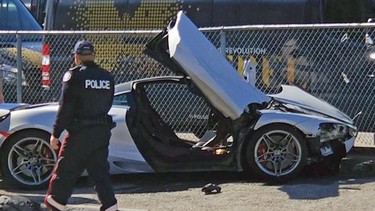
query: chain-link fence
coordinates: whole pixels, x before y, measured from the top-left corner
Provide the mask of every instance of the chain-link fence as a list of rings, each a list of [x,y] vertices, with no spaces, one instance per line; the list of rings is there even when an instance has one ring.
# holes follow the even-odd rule
[[[209,28],[202,29],[203,32],[214,45],[223,53],[238,71],[259,88],[267,93],[274,93],[279,91],[282,84],[295,84],[330,103],[353,118],[360,112],[363,113],[354,120],[360,131],[367,135],[364,142],[373,143],[372,132],[375,132],[374,113],[375,76],[374,72],[375,52],[370,38],[375,24],[364,24],[296,25],[275,25]],[[143,54],[144,45],[160,31],[86,31],[10,32],[0,31],[0,69],[2,73],[5,101],[12,102],[39,103],[43,102],[56,101],[60,96],[62,75],[68,68],[73,66],[72,48],[77,41],[83,39],[90,40],[96,45],[97,63],[113,73],[117,84],[138,78],[175,74],[150,58]],[[42,87],[42,69],[49,72],[49,78],[51,82],[48,89]],[[254,67],[252,71],[245,67]],[[16,70],[23,69],[22,74]]]

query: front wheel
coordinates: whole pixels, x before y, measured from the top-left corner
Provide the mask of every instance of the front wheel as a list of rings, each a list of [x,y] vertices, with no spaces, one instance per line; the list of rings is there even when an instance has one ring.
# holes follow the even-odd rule
[[[258,131],[250,138],[246,148],[244,158],[245,158],[244,169],[247,173],[257,178],[275,182],[282,182],[294,177],[302,170],[306,163],[307,152],[306,147],[305,140],[299,131],[292,127],[287,125],[278,124],[276,125],[272,125],[262,128]]]
[[[7,140],[3,149],[2,150],[1,158],[3,174],[3,180],[13,186],[23,189],[38,189],[46,187],[50,178],[58,156],[49,143],[49,134],[39,131],[25,131],[14,135],[11,139]]]

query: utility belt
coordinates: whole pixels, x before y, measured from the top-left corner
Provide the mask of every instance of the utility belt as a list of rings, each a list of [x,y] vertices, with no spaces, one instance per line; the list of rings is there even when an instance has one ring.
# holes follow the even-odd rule
[[[102,125],[112,125],[116,123],[113,120],[111,115],[106,115],[104,116],[97,117],[91,118],[79,119],[75,119],[74,122],[75,122],[77,126],[85,126]]]

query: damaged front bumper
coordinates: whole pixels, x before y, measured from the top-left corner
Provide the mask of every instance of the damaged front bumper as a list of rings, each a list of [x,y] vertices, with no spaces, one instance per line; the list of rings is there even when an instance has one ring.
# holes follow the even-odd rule
[[[343,147],[344,145],[346,154],[354,145],[355,140],[357,135],[357,130],[355,127],[343,124],[333,123],[321,123],[319,126],[319,131],[317,135],[318,139],[319,137],[319,142],[322,143],[323,147],[321,149],[322,155],[324,155],[330,151],[329,148],[330,142],[335,141],[341,143],[342,143]]]
[[[335,155],[341,157],[345,157],[346,155],[354,146],[357,134],[357,131],[355,127],[343,124],[331,123],[323,123],[325,124],[320,124],[319,131],[310,143],[310,147],[312,155],[312,157],[326,157],[331,155]]]
[[[355,141],[356,137],[351,137],[353,138],[348,139],[345,141],[344,142],[332,141],[333,143],[330,142],[326,143],[325,143],[321,146],[320,147],[320,154],[323,156],[327,156],[333,154],[334,154],[335,151],[343,151],[341,150],[345,149],[345,154],[349,152],[354,146]],[[334,146],[336,148],[341,148],[339,149],[334,150]],[[335,143],[337,144],[332,144]]]

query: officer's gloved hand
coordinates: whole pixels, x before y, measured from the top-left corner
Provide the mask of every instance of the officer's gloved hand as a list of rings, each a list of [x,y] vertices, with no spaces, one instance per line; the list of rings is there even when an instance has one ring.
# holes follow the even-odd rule
[[[108,117],[107,122],[108,120],[109,124],[111,130],[116,127],[116,122],[114,122],[112,116],[111,115],[107,115],[107,119]]]
[[[116,122],[112,122],[110,125],[110,128],[111,130],[116,127],[117,123],[116,125]]]

